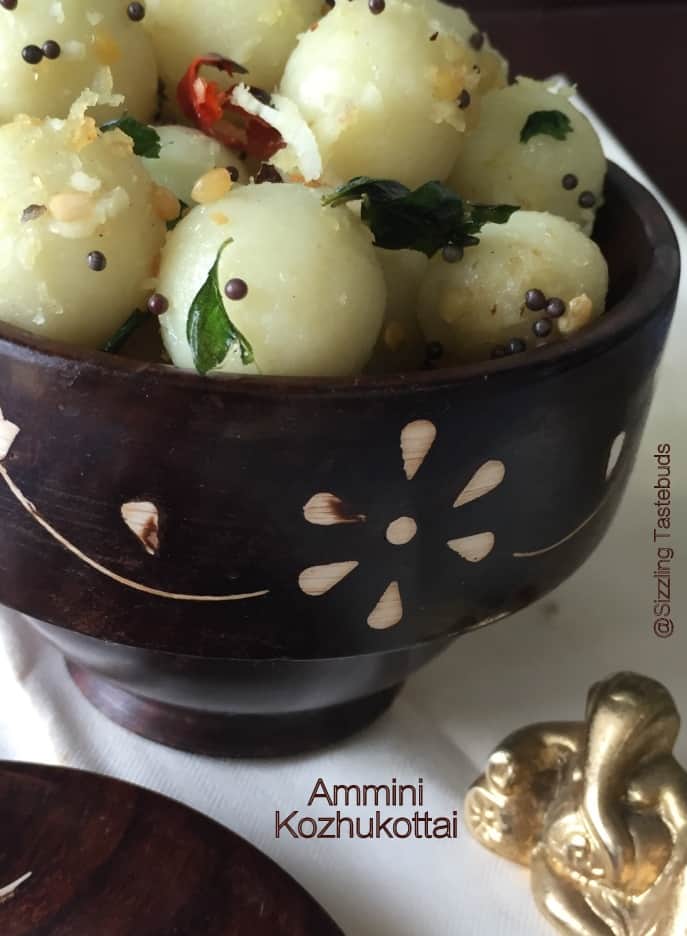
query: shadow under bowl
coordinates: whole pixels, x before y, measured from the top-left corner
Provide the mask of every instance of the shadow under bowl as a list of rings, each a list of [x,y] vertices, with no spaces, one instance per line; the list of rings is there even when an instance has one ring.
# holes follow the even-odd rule
[[[15,437],[0,467],[0,602],[33,618],[33,626],[63,653],[78,687],[109,717],[144,736],[188,750],[219,755],[286,754],[329,743],[363,726],[387,707],[406,678],[460,635],[513,613],[557,586],[583,563],[603,537],[619,504],[637,453],[677,296],[680,262],[675,233],[655,197],[613,165],[595,235],[609,262],[612,283],[608,312],[595,326],[560,344],[509,359],[409,375],[344,380],[206,377],[55,344],[0,327],[0,440]]]

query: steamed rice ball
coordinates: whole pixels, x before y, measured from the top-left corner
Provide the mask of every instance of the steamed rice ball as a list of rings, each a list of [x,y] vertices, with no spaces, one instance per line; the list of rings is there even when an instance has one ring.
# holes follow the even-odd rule
[[[92,118],[75,117],[66,121],[40,120],[23,116],[0,128],[0,283],[0,320],[42,336],[93,348],[100,347],[144,300],[165,238],[165,224],[157,210],[156,188],[133,151],[131,139],[119,130],[100,135]]]
[[[161,75],[169,104],[176,111],[176,89],[194,58],[212,53],[217,53],[240,64],[249,71],[245,81],[269,91],[278,83],[288,56],[296,44],[297,36],[319,18],[322,10],[322,0],[207,0],[196,7],[185,0],[147,0],[145,22],[155,47]],[[221,75],[213,70],[207,74],[214,81],[222,82]]]
[[[172,361],[181,368],[194,369],[194,358],[187,336],[188,313],[219,255],[218,283],[227,316],[251,347],[255,363],[245,365],[235,344],[217,370],[226,373],[257,373],[288,376],[346,376],[360,373],[370,357],[381,328],[386,298],[386,286],[369,230],[348,210],[321,207],[321,193],[297,184],[264,184],[238,187],[219,201],[194,208],[171,234],[163,254],[158,290],[169,303],[169,312],[161,317],[162,337]]]
[[[601,204],[607,165],[598,135],[587,118],[569,101],[573,90],[566,86],[554,91],[548,83],[521,78],[514,85],[490,93],[483,99],[480,124],[469,136],[450,178],[450,184],[463,197],[476,202],[518,205],[525,209],[551,212],[578,223],[589,234],[593,227],[597,207]],[[521,133],[529,121],[533,130],[547,127],[547,120],[532,116],[558,111],[557,122],[569,120],[570,132],[563,130],[564,139],[558,139],[545,132],[536,133],[526,142],[521,142]]]
[[[315,29],[302,35],[286,66],[280,90],[296,104],[315,135],[324,163],[324,180],[333,184],[360,175],[395,179],[413,188],[431,179],[444,180],[454,165],[467,129],[476,122],[476,104],[482,88],[477,53],[462,37],[443,30],[430,42],[436,28],[424,8],[404,0],[388,0],[382,12],[374,16],[366,0],[350,0],[337,4]]]
[[[492,46],[487,35],[480,30],[465,9],[440,0],[407,0],[412,4],[424,8],[431,20],[432,33],[446,31],[456,34],[471,45],[478,54],[478,62],[482,75],[481,88],[482,92],[505,86],[508,76],[508,64],[501,54]]]
[[[151,120],[157,109],[157,70],[152,44],[137,14],[138,4],[127,5],[123,0],[62,0],[38,3],[22,0],[13,8],[9,5],[0,8],[0,122],[6,122],[22,112],[31,116],[65,118],[71,106],[85,88],[92,86],[95,75],[104,67],[109,67],[112,73],[115,93],[123,95],[126,101],[118,108],[143,121]],[[97,108],[92,112],[100,123],[118,114],[110,108]]]
[[[416,370],[423,365],[426,355],[426,345],[417,317],[417,300],[421,283],[428,269],[429,261],[424,254],[410,250],[393,250],[377,249],[377,256],[384,273],[387,290],[387,301],[383,326],[372,358],[367,369],[369,373],[396,373],[406,370]]]
[[[155,128],[161,144],[159,158],[144,158],[144,164],[148,172],[156,183],[172,191],[176,197],[189,206],[193,200],[193,191],[196,184],[203,176],[215,169],[221,168],[229,170],[231,182],[248,182],[248,174],[242,162],[235,153],[217,141],[196,130],[182,126],[168,125]]]
[[[432,261],[419,297],[419,322],[427,341],[441,343],[447,359],[461,362],[483,360],[525,350],[569,335],[585,327],[604,312],[608,286],[608,267],[599,247],[574,224],[551,214],[519,211],[504,225],[488,224],[483,227],[478,246],[467,248],[463,260],[449,264],[440,254]]]

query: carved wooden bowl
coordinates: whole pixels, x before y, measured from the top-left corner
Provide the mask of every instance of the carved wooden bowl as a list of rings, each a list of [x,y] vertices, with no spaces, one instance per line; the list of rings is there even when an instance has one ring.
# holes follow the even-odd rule
[[[676,300],[680,263],[674,231],[656,199],[618,168],[612,166],[596,236],[610,262],[612,286],[608,313],[590,329],[561,344],[515,358],[399,377],[328,381],[263,378],[204,378],[167,368],[46,343],[7,328],[0,331],[0,457],[0,601],[36,619],[35,627],[61,650],[80,689],[111,718],[150,738],[194,751],[241,755],[291,752],[334,740],[362,726],[388,706],[404,679],[458,636],[523,608],[571,575],[599,543],[616,511],[635,459]]]

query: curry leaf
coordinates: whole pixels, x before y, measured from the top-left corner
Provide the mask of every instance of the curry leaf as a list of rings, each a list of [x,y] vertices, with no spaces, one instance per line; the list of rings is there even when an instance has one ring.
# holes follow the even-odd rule
[[[484,225],[488,223],[499,224],[504,224],[508,222],[510,218],[519,208],[505,205],[495,206],[477,204],[466,202],[464,204],[465,216],[465,229],[467,235],[475,235],[479,233]]]
[[[548,135],[559,141],[564,141],[569,134],[573,132],[573,127],[569,117],[560,111],[556,110],[549,111],[538,111],[530,114],[521,132],[520,138],[522,143],[526,143],[536,135]]]
[[[161,144],[159,135],[153,127],[141,123],[132,117],[127,115],[104,124],[100,129],[104,133],[118,128],[132,139],[134,144],[134,153],[140,157],[152,159],[160,158]]]
[[[361,219],[373,232],[376,246],[391,250],[412,249],[431,257],[444,247],[453,246],[462,248],[480,243],[476,236],[485,223],[505,223],[518,208],[513,206],[482,206],[463,201],[456,193],[436,181],[428,182],[413,192],[397,181],[357,177],[322,199],[324,206],[337,206],[353,201],[362,201]]]
[[[219,282],[219,265],[225,249],[232,243],[233,239],[229,239],[222,244],[205,282],[191,304],[187,321],[187,336],[193,355],[195,367],[200,374],[204,375],[222,363],[231,349],[238,345],[242,362],[246,366],[254,361],[253,351],[249,343],[241,333],[233,324],[227,314]]]
[[[108,341],[103,345],[101,350],[107,353],[117,354],[124,346],[133,333],[137,331],[147,321],[151,318],[149,313],[136,309]]]

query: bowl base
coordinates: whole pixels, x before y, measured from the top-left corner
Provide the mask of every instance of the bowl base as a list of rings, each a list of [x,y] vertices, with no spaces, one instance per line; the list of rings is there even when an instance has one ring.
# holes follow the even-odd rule
[[[403,682],[375,694],[331,707],[293,713],[261,715],[216,713],[191,709],[144,698],[98,675],[86,667],[67,661],[67,669],[77,687],[90,703],[112,721],[132,732],[163,745],[192,753],[218,757],[269,757],[295,755],[333,744],[367,727],[388,709],[402,687]]]

